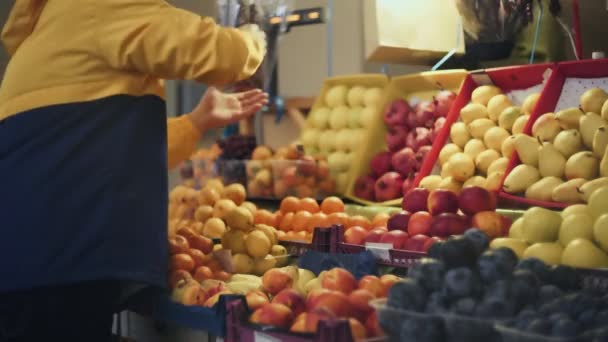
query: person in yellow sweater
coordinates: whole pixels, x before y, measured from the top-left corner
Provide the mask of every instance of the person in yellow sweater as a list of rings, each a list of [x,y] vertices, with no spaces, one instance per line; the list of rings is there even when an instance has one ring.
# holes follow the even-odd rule
[[[238,120],[259,109],[267,97],[259,91],[228,95],[211,88],[193,113],[167,121],[161,79],[187,79],[220,86],[250,77],[258,69],[265,53],[264,35],[254,25],[242,30],[220,27],[211,19],[178,9],[161,0],[16,0],[1,36],[10,58],[0,89],[0,189],[3,199],[0,209],[0,280],[0,341],[109,341],[113,315],[127,291],[140,286],[166,287],[169,262],[167,240],[167,167],[187,158],[203,130]]]

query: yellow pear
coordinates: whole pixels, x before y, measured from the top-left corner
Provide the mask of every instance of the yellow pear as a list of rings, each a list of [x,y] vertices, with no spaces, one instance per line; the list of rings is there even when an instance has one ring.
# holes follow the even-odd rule
[[[495,191],[499,190],[501,182],[504,176],[504,172],[498,171],[499,172],[494,172],[488,175],[486,179],[486,183],[485,188],[489,191]]]
[[[488,102],[487,109],[489,118],[496,122],[499,118],[502,112],[513,105],[511,101],[507,96],[503,94],[499,94],[492,97]]]
[[[594,135],[592,146],[593,150],[595,154],[598,158],[602,158],[606,150],[606,146],[608,145],[608,129],[605,125],[599,128]]]
[[[481,187],[485,187],[486,183],[486,178],[485,178],[481,176],[473,176],[463,183],[463,188],[470,187],[475,187],[473,186]]]
[[[486,108],[483,104],[471,103],[462,108],[460,113],[460,117],[462,121],[466,124],[468,124],[474,120],[484,118],[488,118],[488,113]]]
[[[459,152],[462,152],[462,149],[457,145],[453,143],[449,143],[449,144],[444,145],[439,154],[439,161],[440,165],[442,165],[447,162],[452,155]]]
[[[583,151],[573,154],[567,161],[565,167],[564,174],[567,180],[578,178],[583,178],[589,180],[595,179],[598,175],[599,161],[592,152],[588,151]]]
[[[572,155],[582,150],[582,136],[580,132],[575,129],[561,131],[555,138],[553,142],[555,147],[564,157],[568,158]]]
[[[463,182],[467,180],[472,177],[475,173],[475,163],[471,157],[464,153],[457,153],[452,155],[448,161],[449,169],[450,174],[456,181]]]
[[[506,129],[499,127],[490,127],[484,135],[484,143],[486,147],[493,149],[500,153],[503,142],[511,135]]]
[[[450,138],[453,143],[457,145],[462,149],[471,138],[464,122],[456,122],[451,126],[450,131]]]
[[[608,94],[603,90],[599,88],[591,88],[583,93],[580,98],[580,104],[583,111],[587,112],[591,112],[595,113],[600,114],[602,109],[603,104],[608,100]]]
[[[464,147],[464,153],[468,155],[472,158],[475,159],[476,156],[487,149],[483,142],[479,139],[472,139],[468,141]]]
[[[555,188],[563,183],[563,179],[556,177],[550,176],[548,177],[544,177],[528,187],[525,192],[525,197],[530,199],[542,201],[552,201],[552,193]]]
[[[608,123],[597,114],[589,112],[580,117],[579,124],[579,130],[581,134],[584,145],[589,148],[593,148],[593,140],[596,130],[601,127],[608,125]]]
[[[492,120],[485,118],[477,119],[468,124],[468,130],[470,134],[473,138],[479,139],[483,139],[486,132],[492,127],[496,127],[496,124]]]
[[[500,127],[506,130],[511,131],[514,124],[518,117],[523,115],[521,108],[513,106],[507,108],[501,112],[498,121]]]
[[[556,119],[554,113],[547,113],[540,116],[534,123],[532,127],[532,136],[536,137],[542,141],[553,141],[554,139],[561,130],[560,123]]]
[[[540,179],[540,174],[538,170],[534,167],[529,165],[524,164],[520,164],[514,168],[507,176],[504,182],[503,187],[506,192],[513,194],[523,192],[530,186],[536,182]]]
[[[586,182],[578,188],[581,198],[584,202],[588,203],[590,198],[591,194],[601,187],[608,186],[608,177],[602,177]]]
[[[522,107],[523,112],[527,114],[531,114],[536,106],[537,103],[540,96],[540,93],[534,93],[529,95],[528,95],[524,101]]]
[[[574,204],[576,205],[571,205],[566,208],[562,211],[561,215],[563,219],[571,215],[575,215],[580,214],[591,216],[588,206],[585,204]]]
[[[579,238],[571,241],[565,248],[562,254],[561,264],[577,268],[595,269],[600,268],[608,268],[608,255],[589,240]]]
[[[515,150],[515,141],[520,134],[515,134],[517,135],[512,135],[503,141],[503,143],[501,147],[501,152],[503,156],[510,159],[512,155]]]
[[[487,169],[487,174],[491,174],[495,172],[505,172],[507,168],[509,163],[509,159],[505,157],[501,157],[501,158],[494,160]]]
[[[562,110],[558,111],[555,115],[556,120],[560,123],[560,127],[563,129],[578,129],[579,127],[580,117],[584,115],[584,112],[580,108],[576,107],[571,107],[573,108],[569,108]]]
[[[608,213],[608,187],[601,187],[593,192],[590,196],[588,206],[592,217],[596,219],[605,214]]]
[[[520,134],[524,132],[525,127],[528,122],[530,116],[528,113],[527,115],[519,116],[515,121],[513,125],[511,130],[512,134]]]
[[[445,162],[442,166],[440,174],[440,176],[442,179],[442,180],[447,177],[451,177],[451,171],[452,171],[450,167],[449,162]]]
[[[606,149],[602,158],[600,162],[599,169],[599,173],[601,177],[608,177],[608,149]]]
[[[490,242],[490,246],[489,244],[490,249],[497,249],[503,247],[509,248],[521,259],[524,255],[524,251],[528,248],[528,244],[524,241],[519,239],[511,238],[496,238]]]
[[[608,214],[605,214],[598,217],[593,226],[593,238],[599,245],[603,250],[608,252]]]
[[[439,185],[443,178],[439,175],[431,175],[424,177],[421,181],[418,187],[424,188],[430,191],[437,189]]]
[[[536,258],[542,260],[545,264],[550,265],[556,265],[560,264],[563,252],[563,248],[559,243],[549,242],[542,242],[540,243],[536,243],[527,248],[523,254],[523,258]]]
[[[509,230],[508,237],[511,238],[515,239],[524,240],[523,231],[523,220],[522,216],[514,221]]]
[[[608,99],[607,102],[606,100],[602,106],[601,112],[601,116],[603,119],[608,121]]]
[[[565,167],[566,163],[566,159],[554,146],[551,142],[544,142],[538,149],[538,165],[539,171],[542,177],[547,177],[552,176],[561,178],[564,174]]]
[[[557,241],[560,227],[562,222],[562,218],[560,214],[554,211],[553,211],[539,207],[532,207],[525,212],[523,216],[522,230],[524,238],[528,243],[547,242],[553,242]]]
[[[525,164],[531,166],[538,167],[538,151],[539,143],[538,139],[533,137],[522,134],[523,135],[518,135],[514,142],[515,150],[516,150],[520,160]]]
[[[452,177],[444,177],[438,186],[438,189],[449,190],[457,194],[459,194],[462,189],[462,183],[457,181]]]
[[[578,188],[584,184],[586,180],[582,178],[576,178],[565,182],[553,189],[552,196],[552,200],[556,202],[572,204],[574,203],[578,203],[582,202]]]
[[[587,214],[573,214],[563,218],[559,233],[559,241],[562,246],[567,246],[569,243],[571,241],[578,238],[582,238],[591,240],[593,237],[593,232],[594,224],[593,220],[591,216]]]
[[[490,165],[496,160],[500,159],[500,154],[493,149],[489,149],[484,151],[477,155],[475,159],[475,164],[478,170],[485,175],[488,174],[488,170]]]
[[[482,85],[473,90],[471,97],[471,102],[482,105],[487,106],[491,98],[502,93],[502,92],[498,87],[491,85]]]

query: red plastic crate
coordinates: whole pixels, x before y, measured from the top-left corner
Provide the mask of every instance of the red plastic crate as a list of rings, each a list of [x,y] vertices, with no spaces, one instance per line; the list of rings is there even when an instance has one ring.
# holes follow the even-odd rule
[[[376,258],[376,262],[382,265],[400,268],[408,268],[417,263],[419,259],[426,257],[427,253],[395,249],[377,249],[364,246],[351,244],[344,242],[344,227],[340,225],[336,225],[333,229],[332,236],[332,253],[354,254],[363,252],[367,250],[371,251]]]
[[[591,78],[608,77],[608,59],[602,59],[598,60],[589,60],[560,63],[554,70],[548,80],[533,112],[524,130],[525,134],[531,135],[532,127],[535,121],[542,115],[546,113],[555,111],[558,102],[563,90],[566,79],[570,77],[581,78]],[[520,162],[516,152],[515,152],[510,161],[502,181],[501,182],[501,189],[499,193],[499,197],[512,204],[523,207],[537,206],[541,207],[557,209],[562,209],[570,205],[566,203],[539,201],[526,198],[508,193],[502,190],[502,185],[506,177]]]

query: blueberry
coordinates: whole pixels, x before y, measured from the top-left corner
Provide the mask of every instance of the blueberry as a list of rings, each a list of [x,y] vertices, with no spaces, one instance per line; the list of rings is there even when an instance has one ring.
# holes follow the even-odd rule
[[[474,295],[478,292],[481,285],[476,276],[471,269],[463,267],[451,269],[445,274],[444,287],[445,292],[448,297],[457,298],[467,297]]]
[[[470,240],[475,246],[476,251],[479,256],[482,253],[488,248],[489,244],[489,237],[482,231],[477,228],[471,228],[464,232],[464,237]]]
[[[516,265],[516,269],[528,270],[536,274],[538,278],[545,283],[553,283],[551,281],[550,270],[548,266],[541,260],[536,258],[527,258],[522,260]]]
[[[477,258],[476,247],[469,239],[468,240],[461,236],[449,239],[444,242],[441,247],[441,259],[448,268],[453,268],[470,266],[475,264]]]
[[[425,258],[408,270],[408,276],[413,278],[420,282],[420,283],[425,289],[430,291],[439,290],[443,281],[444,276],[445,272],[445,266],[443,262],[439,260],[427,258]]]
[[[506,299],[509,298],[511,290],[511,284],[510,280],[502,279],[490,284],[486,286],[485,293],[485,297],[489,297],[502,298]]]
[[[608,310],[604,309],[604,310],[599,312],[596,316],[595,319],[595,323],[596,327],[599,327],[607,324],[608,320]]]
[[[477,262],[477,267],[480,274],[482,280],[486,282],[491,283],[501,279],[507,278],[512,272],[513,268],[510,262],[506,258],[502,256],[498,253],[493,250],[484,252],[479,258]]]
[[[536,318],[537,314],[534,310],[529,309],[525,309],[519,312],[518,319],[520,319],[528,321],[528,322],[535,318]]]
[[[493,298],[491,297],[486,299],[481,303],[477,306],[476,315],[479,317],[486,318],[505,319],[513,316],[513,309],[512,305],[508,302],[506,298]]]
[[[516,281],[520,280],[525,282],[527,284],[532,287],[538,287],[540,286],[540,282],[538,278],[533,272],[525,270],[515,270],[513,273],[513,280]]]
[[[388,298],[388,306],[406,310],[420,311],[424,309],[426,298],[426,294],[423,288],[416,280],[410,278],[406,278],[394,284],[389,291]]]
[[[474,299],[470,297],[465,297],[467,298],[462,298],[456,301],[451,307],[451,311],[456,314],[467,316],[471,316],[475,313],[476,303]]]
[[[588,335],[590,341],[593,342],[608,342],[608,327],[603,326],[599,329],[593,331],[585,335]]]
[[[446,311],[448,304],[446,299],[443,293],[438,291],[430,294],[427,300],[425,312],[430,313],[442,313]]]
[[[537,302],[538,287],[532,286],[528,278],[521,275],[521,274],[516,278],[514,273],[511,285],[511,299],[515,304],[517,309],[520,309],[527,305]],[[527,271],[517,270],[516,272],[529,272]]]
[[[537,318],[529,322],[528,326],[527,326],[526,330],[531,333],[543,335],[548,335],[551,333],[552,327],[551,323],[547,320],[541,318]]]
[[[553,285],[542,285],[539,291],[539,299],[541,303],[545,303],[550,301],[561,296],[562,292],[557,286]]]
[[[551,315],[555,313],[560,313],[565,315],[568,317],[570,316],[565,313],[561,312],[560,311],[561,306],[559,301],[554,300],[547,303],[542,304],[539,309],[539,313],[546,317],[547,315]]]
[[[438,260],[442,259],[442,249],[444,242],[445,241],[438,241],[434,243],[433,243],[427,252],[429,257],[434,259],[438,259]]]
[[[590,327],[594,325],[596,314],[597,316],[597,311],[593,309],[589,309],[580,313],[577,317],[577,319],[578,323],[585,327]]]
[[[509,267],[512,271],[515,268],[518,262],[518,258],[516,254],[514,253],[512,249],[505,247],[501,247],[494,250],[494,252],[498,254],[499,258],[499,260],[502,264],[509,265]]]
[[[445,340],[445,337],[443,321],[439,318],[433,317],[420,319],[407,319],[402,324],[400,334],[400,340],[403,341],[436,342],[440,342]]]
[[[570,320],[570,317],[566,314],[562,312],[557,312],[550,314],[549,319],[549,320],[554,323],[561,320]]]
[[[550,282],[551,283],[559,287],[563,290],[575,290],[580,289],[581,280],[579,275],[574,268],[568,266],[562,265],[557,265],[552,267],[549,272]]]
[[[557,321],[553,324],[551,334],[557,337],[563,337],[567,338],[572,337],[576,337],[579,333],[579,325],[575,322],[569,319],[562,319]]]

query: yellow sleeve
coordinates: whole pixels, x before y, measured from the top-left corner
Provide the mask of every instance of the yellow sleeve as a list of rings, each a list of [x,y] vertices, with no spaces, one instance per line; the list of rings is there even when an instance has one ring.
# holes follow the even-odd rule
[[[176,8],[160,0],[106,0],[95,2],[99,7],[97,13],[97,34],[100,54],[113,67],[120,69],[143,73],[162,79],[180,79],[193,80],[213,85],[223,85],[248,78],[253,75],[260,65],[265,53],[264,47],[259,44],[247,34],[236,29],[222,27],[216,24],[213,19],[199,16],[193,13]]]
[[[168,166],[170,170],[175,167],[192,156],[201,137],[201,133],[193,124],[187,116],[184,115],[176,118],[169,118],[167,121],[167,134],[168,156]]]

